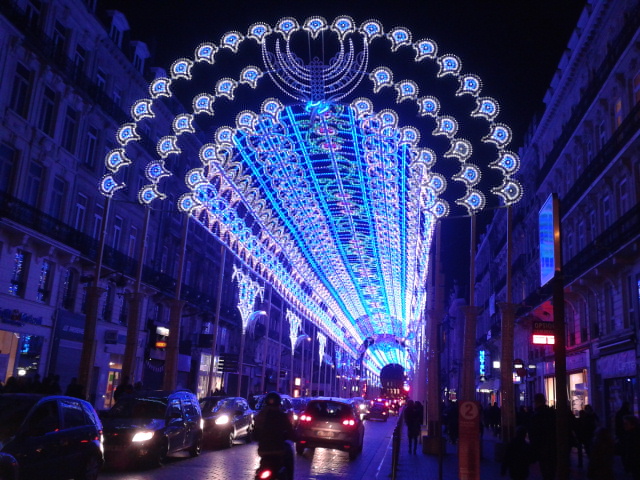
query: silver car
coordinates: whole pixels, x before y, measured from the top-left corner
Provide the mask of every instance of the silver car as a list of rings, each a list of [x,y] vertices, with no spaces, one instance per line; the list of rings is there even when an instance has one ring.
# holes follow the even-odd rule
[[[306,448],[322,447],[347,451],[351,460],[355,459],[363,451],[364,425],[358,413],[351,402],[342,399],[326,398],[318,398],[309,401],[304,411],[300,416],[296,429],[296,452],[301,456]]]

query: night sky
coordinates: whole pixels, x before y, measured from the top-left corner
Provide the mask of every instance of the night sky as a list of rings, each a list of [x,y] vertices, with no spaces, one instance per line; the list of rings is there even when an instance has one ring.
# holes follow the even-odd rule
[[[351,15],[357,24],[372,18],[380,21],[386,31],[396,26],[405,26],[411,30],[414,40],[430,38],[438,44],[440,53],[452,53],[461,58],[464,72],[477,74],[483,81],[482,94],[495,98],[502,105],[498,120],[512,127],[514,138],[509,148],[517,152],[533,116],[542,109],[542,99],[585,3],[577,0],[388,0],[294,1],[234,0],[227,2],[216,0],[102,0],[101,7],[107,9],[116,9],[126,14],[131,27],[131,39],[145,40],[155,59],[150,63],[167,69],[177,57],[192,57],[195,47],[204,41],[218,42],[225,31],[236,30],[244,34],[252,23],[262,21],[272,25],[282,17],[292,16],[302,23],[308,16],[321,15],[330,22],[339,14]],[[444,243],[445,269],[450,276],[448,284],[455,279],[465,287],[469,282],[467,270],[469,245],[468,219],[450,218],[444,222]],[[482,233],[484,224],[490,219],[490,212],[480,215],[478,233]]]

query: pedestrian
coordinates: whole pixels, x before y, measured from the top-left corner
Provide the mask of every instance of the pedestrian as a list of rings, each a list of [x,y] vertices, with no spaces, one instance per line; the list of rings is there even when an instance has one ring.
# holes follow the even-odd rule
[[[65,393],[66,396],[76,397],[85,400],[84,391],[84,387],[77,382],[77,377],[73,377],[67,387]]]
[[[587,472],[587,478],[594,480],[606,480],[614,478],[614,468],[615,442],[610,430],[601,426],[594,433],[589,452],[589,460]]]
[[[534,394],[534,405],[530,420],[529,430],[528,432],[535,459],[539,462],[540,471],[543,480],[555,480],[557,460],[555,411],[546,404],[545,394],[539,393]]]
[[[622,461],[625,471],[632,475],[633,480],[640,480],[640,420],[635,415],[626,415],[623,419],[623,432],[621,440],[621,453]]]
[[[598,426],[599,420],[597,415],[591,405],[587,404],[582,410],[580,410],[575,429],[578,454],[578,458],[579,466],[582,466],[582,449],[586,454],[588,458],[590,456],[591,446],[595,432]]]
[[[116,402],[124,395],[133,393],[133,388],[129,380],[129,376],[125,375],[122,379],[120,383],[116,388],[114,392],[113,397]]]
[[[632,415],[629,401],[624,401],[621,406],[619,410],[616,412],[614,421],[615,423],[615,438],[617,442],[620,442],[622,437],[624,433],[623,422],[623,418],[628,415]]]
[[[422,417],[421,419],[420,413],[413,400],[408,400],[406,404],[403,412],[405,424],[407,425],[408,445],[409,453],[416,454],[418,439],[421,429]]]
[[[501,420],[501,410],[496,401],[490,408],[489,414],[490,418],[491,428],[495,436],[499,435]]]
[[[515,436],[508,444],[504,456],[501,469],[501,473],[504,477],[508,472],[512,480],[526,480],[529,476],[529,472],[530,464],[534,462],[534,453],[532,447],[526,439],[527,431],[526,427],[522,426],[517,426],[515,432]]]

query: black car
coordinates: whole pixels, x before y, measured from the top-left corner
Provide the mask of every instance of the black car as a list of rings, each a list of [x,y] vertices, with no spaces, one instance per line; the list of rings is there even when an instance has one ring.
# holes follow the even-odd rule
[[[205,446],[231,447],[237,438],[244,438],[248,444],[251,440],[254,427],[254,411],[250,408],[246,399],[241,397],[212,396],[201,399],[200,404],[204,421],[203,434],[203,442]]]
[[[16,461],[14,457],[8,454],[0,452],[0,480],[18,480],[19,476],[19,469]]]
[[[203,421],[199,404],[194,394],[185,390],[173,392],[140,392],[120,398],[111,409],[103,412],[105,460],[107,466],[116,467],[120,466],[157,465],[164,463],[167,457],[181,451],[188,451],[192,457],[199,455],[201,450]]]
[[[103,463],[102,425],[94,408],[87,402],[76,398],[63,396],[16,393],[0,395],[0,474],[7,472],[23,480],[74,478],[78,480],[95,480]]]
[[[280,394],[281,400],[281,410],[286,413],[290,420],[293,426],[296,422],[296,413],[294,408],[293,399],[291,396],[284,394]],[[256,405],[256,412],[262,409],[266,395],[259,399]]]

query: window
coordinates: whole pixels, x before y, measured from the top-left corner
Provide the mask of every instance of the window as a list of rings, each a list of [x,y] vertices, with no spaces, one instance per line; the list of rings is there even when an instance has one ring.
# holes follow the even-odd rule
[[[87,130],[85,146],[84,152],[83,156],[82,161],[84,165],[91,169],[95,168],[96,161],[96,157],[98,145],[98,130],[93,126],[89,126]]]
[[[619,98],[615,101],[614,108],[614,117],[615,127],[618,128],[622,123],[623,118],[622,105],[622,100],[623,99]]]
[[[24,297],[27,277],[27,270],[30,258],[30,254],[22,250],[18,249],[14,255],[13,268],[9,288],[9,293],[14,296]]]
[[[113,241],[112,245],[114,249],[118,250],[121,241],[123,225],[123,218],[118,216],[114,216],[113,233]]]
[[[591,241],[595,240],[598,231],[597,222],[597,216],[595,210],[591,210],[589,216],[589,240]]]
[[[607,283],[604,288],[604,321],[605,333],[613,332],[616,327],[615,323],[614,314],[614,295],[613,286],[609,283]]]
[[[48,260],[44,259],[41,266],[37,292],[36,299],[40,302],[44,303],[48,303],[50,296],[50,290],[51,276],[53,272],[52,264]]]
[[[113,42],[119,47],[121,47],[122,37],[122,33],[119,29],[118,27],[114,22],[111,26],[109,35]]]
[[[63,126],[62,139],[62,146],[71,153],[75,153],[77,133],[79,113],[71,107],[67,107]]]
[[[51,137],[53,137],[54,129],[54,122],[56,99],[56,95],[54,90],[46,86],[43,95],[38,123],[38,128]]]
[[[628,191],[629,191],[627,178],[623,178],[619,183],[618,188],[619,201],[620,215],[626,213],[630,208],[629,194]]]
[[[12,184],[13,176],[14,160],[16,156],[16,150],[4,143],[0,145],[0,192],[8,192]]]
[[[130,229],[128,245],[127,250],[127,254],[130,258],[134,258],[136,255],[136,248],[137,238],[138,232],[136,227],[131,225]]]
[[[10,102],[10,108],[22,117],[26,118],[28,113],[29,101],[32,75],[29,69],[20,63],[17,63],[16,72],[14,77]]]
[[[30,163],[25,186],[25,202],[32,206],[37,207],[40,193],[40,189],[44,170],[43,166],[34,161]]]
[[[640,102],[640,73],[637,73],[633,80],[633,90],[634,100],[636,104]]]
[[[27,23],[28,28],[33,29],[39,26],[40,22],[41,15],[42,9],[42,4],[41,0],[29,0],[25,9],[25,15]]]
[[[77,285],[77,272],[71,268],[67,268],[64,274],[63,279],[62,302],[62,307],[67,310],[73,311],[75,304],[76,293]]]
[[[106,297],[105,303],[104,303],[102,312],[103,316],[103,320],[107,321],[111,321],[112,319],[114,303],[115,302],[116,290],[115,284],[113,282],[109,282],[107,286]]]
[[[96,83],[97,87],[101,90],[104,90],[106,85],[106,76],[105,72],[101,69],[98,69],[96,75]]]
[[[101,235],[103,227],[104,212],[104,208],[102,204],[96,204],[94,211],[94,217],[92,237],[95,239],[99,239]]]
[[[585,248],[586,244],[586,225],[584,220],[580,220],[578,224],[578,251],[581,251]]]
[[[87,207],[88,203],[88,197],[83,194],[78,193],[75,209],[74,221],[73,225],[76,230],[83,231],[85,226],[86,212]]]
[[[53,186],[50,200],[48,213],[53,217],[58,219],[62,219],[64,199],[66,194],[67,184],[62,177],[56,176],[53,182]]]
[[[114,88],[112,95],[112,99],[115,105],[119,107],[121,106],[122,100],[122,91],[118,88]]]
[[[64,57],[65,53],[65,49],[67,34],[67,28],[58,21],[56,20],[53,33],[52,42],[54,50],[54,55],[59,58]]]
[[[86,62],[86,58],[87,54],[86,49],[79,45],[77,45],[76,48],[73,60],[75,73],[76,77],[82,74],[84,70]]]
[[[598,126],[598,146],[601,150],[603,148],[607,140],[607,136],[606,125],[604,121],[602,121]]]
[[[611,214],[612,216],[610,197],[607,195],[602,198],[602,218],[603,222],[602,225],[603,229],[607,229],[611,223]]]
[[[71,428],[84,426],[89,424],[86,418],[83,410],[79,402],[65,399],[60,401],[60,405],[62,406],[62,415],[65,428]]]
[[[167,266],[168,260],[168,248],[167,246],[163,246],[161,259],[160,270],[162,273],[166,273]]]

